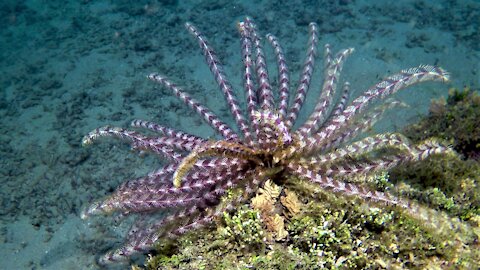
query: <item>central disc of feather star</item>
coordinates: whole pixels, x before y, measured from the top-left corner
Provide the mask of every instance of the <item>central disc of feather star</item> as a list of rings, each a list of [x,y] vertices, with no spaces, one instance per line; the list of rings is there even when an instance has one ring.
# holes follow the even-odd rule
[[[210,70],[226,100],[240,133],[221,120],[209,109],[196,100],[176,84],[159,74],[153,73],[148,78],[168,89],[189,107],[200,115],[223,139],[214,141],[147,121],[133,120],[132,127],[156,132],[158,136],[145,136],[133,130],[107,126],[95,129],[83,138],[83,145],[89,145],[101,137],[115,137],[128,141],[135,150],[151,152],[168,161],[166,165],[143,177],[125,182],[106,198],[93,204],[82,212],[82,219],[92,215],[117,213],[123,216],[137,213],[138,217],[128,234],[128,240],[123,247],[108,253],[100,259],[100,263],[124,261],[133,254],[150,250],[158,239],[167,238],[172,239],[194,229],[201,228],[252,198],[257,190],[269,179],[299,179],[313,183],[320,188],[348,196],[356,196],[369,201],[398,205],[415,215],[417,210],[407,200],[398,198],[391,194],[369,189],[353,183],[347,183],[340,180],[388,169],[404,162],[422,160],[433,154],[452,153],[449,148],[436,141],[430,140],[413,146],[403,135],[394,133],[374,135],[361,139],[355,139],[371,127],[387,109],[402,106],[401,102],[389,100],[366,111],[370,104],[414,84],[429,81],[448,82],[448,74],[441,68],[425,65],[404,70],[378,83],[349,103],[350,85],[345,81],[340,99],[336,96],[340,74],[347,57],[353,52],[352,48],[342,50],[333,56],[330,46],[326,45],[324,51],[324,82],[319,86],[322,91],[312,112],[305,122],[294,129],[298,115],[305,101],[307,92],[310,88],[317,54],[318,28],[314,22],[309,25],[310,37],[302,71],[292,99],[290,97],[290,74],[282,47],[274,35],[269,34],[265,37],[274,50],[278,72],[278,91],[274,96],[264,53],[262,41],[255,24],[250,17],[237,24],[240,35],[246,100],[246,115],[242,112],[230,83],[215,52],[204,36],[190,22],[184,25],[198,42]],[[240,190],[237,197],[224,201],[230,189]],[[154,214],[168,209],[168,216],[159,219]],[[381,150],[382,155],[368,155]]]
[[[198,160],[211,156],[221,156],[235,158],[252,161],[259,166],[271,166],[280,162],[280,157],[274,154],[282,155],[280,151],[285,149],[292,144],[293,140],[285,123],[281,120],[281,116],[268,110],[263,111],[254,111],[253,116],[256,122],[261,128],[258,135],[267,137],[267,133],[272,135],[267,141],[271,146],[267,147],[256,142],[251,142],[251,145],[245,145],[241,142],[220,141],[216,141],[205,144],[195,149],[185,158],[182,161],[173,175],[173,183],[175,187],[180,188],[182,179]],[[259,134],[264,131],[266,134]]]

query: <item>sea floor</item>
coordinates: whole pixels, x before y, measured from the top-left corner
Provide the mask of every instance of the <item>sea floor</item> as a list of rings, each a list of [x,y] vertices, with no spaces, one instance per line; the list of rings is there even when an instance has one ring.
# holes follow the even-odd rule
[[[147,155],[141,157],[120,142],[100,143],[88,148],[81,147],[81,138],[95,128],[107,125],[127,127],[133,119],[150,120],[206,137],[216,136],[212,130],[166,90],[156,86],[145,77],[153,71],[167,75],[228,122],[232,122],[222,96],[195,41],[182,26],[188,20],[202,31],[216,50],[240,98],[243,102],[242,71],[239,36],[235,24],[246,14],[254,18],[262,34],[274,33],[284,47],[294,83],[299,76],[305,53],[309,21],[318,22],[320,32],[319,55],[324,44],[330,43],[335,51],[353,46],[356,52],[346,61],[341,81],[349,80],[356,96],[383,78],[400,70],[422,64],[439,65],[451,73],[450,84],[428,83],[399,93],[396,97],[409,105],[407,109],[393,111],[376,127],[375,131],[398,130],[425,114],[432,99],[447,95],[449,87],[480,89],[480,3],[474,0],[454,1],[370,1],[364,0],[312,1],[308,4],[295,0],[282,4],[275,1],[125,1],[76,1],[6,0],[0,2],[0,162],[0,247],[1,269],[98,269],[96,257],[120,243],[127,225],[116,226],[110,216],[81,221],[78,213],[91,201],[102,198],[125,180],[144,175],[160,164],[154,157]],[[305,119],[312,108],[320,87],[322,60],[319,56],[316,74],[301,119]],[[274,62],[272,51],[266,43],[268,60]],[[270,73],[275,74],[276,70],[272,64]]]

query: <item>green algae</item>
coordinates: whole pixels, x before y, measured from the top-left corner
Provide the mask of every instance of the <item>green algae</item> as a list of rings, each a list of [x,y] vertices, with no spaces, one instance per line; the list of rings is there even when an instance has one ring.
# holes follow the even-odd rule
[[[406,128],[403,134],[410,138],[415,142],[432,137],[436,137],[451,142],[454,149],[465,158],[471,158],[480,159],[480,130],[479,126],[480,112],[480,97],[479,92],[468,88],[462,90],[451,88],[447,99],[442,98],[431,102],[429,115],[417,123]]]

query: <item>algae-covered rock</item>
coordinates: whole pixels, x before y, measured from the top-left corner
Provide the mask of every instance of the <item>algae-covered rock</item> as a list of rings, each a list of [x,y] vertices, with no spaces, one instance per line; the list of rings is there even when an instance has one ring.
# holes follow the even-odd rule
[[[423,161],[410,164],[394,169],[391,173],[392,178],[413,187],[409,189],[403,189],[401,193],[417,200],[429,203],[433,208],[445,211],[464,220],[476,220],[480,214],[480,97],[476,91],[466,88],[464,90],[450,89],[448,98],[433,101],[431,106],[429,115],[418,123],[406,128],[404,134],[414,141],[421,141],[429,137],[437,137],[451,142],[452,146],[462,156],[439,155]]]
[[[468,269],[476,265],[476,259],[480,254],[477,239],[458,235],[454,231],[443,234],[439,233],[433,228],[397,207],[384,206],[372,207],[361,200],[348,198],[327,192],[312,193],[303,189],[304,185],[298,185],[297,194],[303,201],[301,213],[285,219],[285,229],[289,236],[280,241],[266,239],[267,227],[258,211],[252,209],[247,205],[242,206],[235,215],[225,214],[222,221],[217,224],[217,228],[206,229],[200,234],[191,234],[181,238],[176,247],[177,253],[166,256],[161,254],[151,258],[147,264],[147,269],[235,269],[418,269],[435,268]]]
[[[146,264],[146,269],[396,269],[478,269],[480,265],[480,165],[478,158],[480,135],[477,122],[480,117],[480,98],[476,92],[451,90],[447,100],[434,101],[427,118],[407,128],[406,135],[414,141],[422,141],[433,137],[448,140],[461,155],[438,155],[424,161],[404,165],[388,173],[384,172],[363,178],[350,180],[376,190],[390,192],[409,201],[409,209],[366,202],[362,200],[323,190],[316,185],[294,178],[284,179],[279,183],[267,180],[253,199],[245,203],[232,213],[226,213],[212,227],[183,236],[167,248],[159,249],[157,256],[151,256]]]
[[[451,142],[455,151],[463,155],[464,158],[480,159],[480,96],[478,92],[469,88],[461,90],[453,88],[449,90],[449,94],[446,100],[443,98],[432,101],[429,112],[429,115],[418,123],[410,126],[402,133],[416,141],[421,141],[430,137],[437,137]]]

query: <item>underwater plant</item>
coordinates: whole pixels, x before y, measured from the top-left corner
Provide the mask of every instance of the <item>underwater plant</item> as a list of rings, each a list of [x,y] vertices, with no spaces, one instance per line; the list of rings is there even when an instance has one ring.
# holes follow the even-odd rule
[[[129,233],[125,245],[100,259],[101,263],[124,261],[135,253],[149,251],[159,239],[173,239],[190,231],[204,227],[253,197],[258,189],[268,180],[280,185],[288,179],[301,179],[336,194],[359,197],[369,201],[399,206],[415,216],[419,210],[407,200],[389,193],[365,187],[360,183],[341,181],[386,170],[405,162],[422,160],[434,154],[451,153],[451,149],[437,141],[429,139],[413,145],[401,134],[389,133],[357,139],[378,120],[385,110],[400,105],[397,101],[389,100],[367,111],[368,106],[414,84],[429,81],[448,82],[449,74],[439,67],[424,65],[404,70],[379,82],[349,103],[350,88],[348,83],[344,83],[342,97],[336,100],[339,77],[345,60],[353,52],[352,48],[342,50],[334,56],[329,45],[325,46],[324,81],[320,87],[322,91],[313,111],[304,123],[297,123],[297,119],[311,84],[317,54],[318,28],[314,22],[309,25],[310,35],[305,62],[293,98],[290,103],[290,74],[283,51],[276,37],[270,34],[266,36],[276,55],[278,72],[278,94],[273,91],[260,36],[252,19],[247,16],[244,21],[238,23],[241,41],[246,101],[246,116],[237,101],[233,89],[214,51],[204,36],[190,23],[186,23],[186,28],[197,39],[210,70],[224,95],[239,132],[220,119],[209,109],[201,104],[176,84],[160,74],[154,73],[148,76],[149,79],[164,86],[204,119],[222,138],[214,141],[147,121],[134,120],[131,126],[157,132],[158,136],[145,136],[133,130],[107,126],[95,129],[83,138],[82,145],[88,145],[102,137],[115,137],[129,142],[134,150],[153,152],[169,163],[144,177],[125,182],[106,198],[94,203],[82,212],[82,219],[92,215],[117,213],[123,216],[134,214],[138,216]],[[158,220],[154,214],[163,211],[169,213]]]

